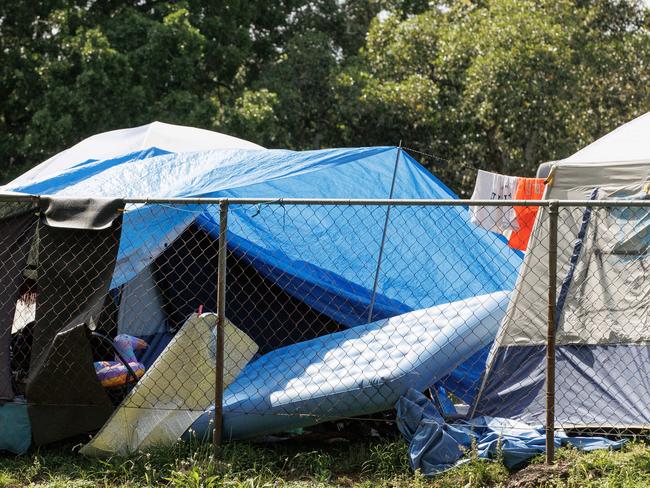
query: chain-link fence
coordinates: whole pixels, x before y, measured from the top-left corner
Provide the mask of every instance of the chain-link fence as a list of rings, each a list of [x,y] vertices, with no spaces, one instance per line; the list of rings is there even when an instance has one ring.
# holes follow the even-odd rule
[[[99,430],[82,451],[91,454],[121,453],[182,438],[214,438],[215,443],[294,431],[332,421],[353,420],[364,420],[389,425],[419,421],[403,398],[411,392],[424,393],[432,407],[450,424],[473,426],[547,427],[550,441],[556,428],[571,433],[633,435],[650,426],[648,405],[650,360],[646,322],[650,291],[647,278],[648,206],[645,201],[538,202],[221,200],[104,201],[39,198],[1,202],[0,284],[4,291],[0,307],[0,398],[8,404],[23,404],[37,445]],[[506,237],[491,231],[507,228]]]

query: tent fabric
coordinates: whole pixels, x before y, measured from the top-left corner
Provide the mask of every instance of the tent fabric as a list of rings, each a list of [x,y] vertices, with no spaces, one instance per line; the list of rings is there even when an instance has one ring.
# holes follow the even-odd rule
[[[0,401],[14,399],[14,392],[12,387],[11,362],[11,336],[20,286],[24,281],[23,272],[27,262],[27,257],[36,226],[35,204],[26,203],[3,202],[0,206],[0,289],[2,293],[0,300]]]
[[[600,207],[588,213],[582,208],[571,211],[571,225],[561,218],[559,227],[565,258],[558,274],[558,311],[556,329],[557,358],[556,373],[556,420],[569,425],[632,426],[650,425],[650,416],[639,394],[650,394],[650,387],[647,383],[647,349],[650,339],[647,326],[650,291],[646,278],[648,266],[646,222],[648,218],[648,208],[622,209]],[[527,304],[544,302],[545,298],[534,282],[525,278],[518,287],[522,296],[515,296],[491,353],[482,391],[477,401],[476,412],[489,415],[512,416],[528,421],[542,419],[544,414],[545,345],[546,317],[540,313],[533,315]],[[539,265],[532,272],[541,271]]]
[[[148,266],[125,285],[120,294],[120,299],[118,315],[117,333],[141,337],[150,336],[166,331],[166,316],[163,309],[163,301],[154,279],[152,268]]]
[[[84,207],[68,207],[63,199],[43,198],[38,236],[38,274],[37,283],[39,294],[36,310],[36,323],[32,348],[31,367],[36,368],[43,351],[50,347],[53,337],[66,325],[72,322],[90,324],[91,320],[97,320],[109,288],[110,281],[113,274],[122,227],[122,212],[117,211],[125,206],[123,201],[98,202],[93,205],[95,213]],[[59,206],[65,206],[64,212],[71,210],[66,219],[57,218],[53,227],[49,216]],[[94,228],[99,221],[99,228]]]
[[[584,211],[569,263],[569,268],[562,282],[556,305],[556,313],[558,316],[555,321],[555,334],[557,337],[558,325],[561,320],[569,290],[572,284],[577,265],[580,259],[585,242],[585,235],[589,226],[593,209],[587,206]],[[594,200],[599,192],[597,188],[592,191],[590,200]]]
[[[94,230],[104,230],[111,227],[124,207],[124,200],[97,198],[66,198],[43,196],[38,200],[41,207],[42,222],[49,227],[56,228]]]
[[[230,149],[234,148],[249,149],[262,149],[262,147],[247,141],[223,134],[201,129],[158,122],[154,122],[149,124],[133,128],[116,130],[98,134],[88,138],[66,150],[59,153],[37,166],[31,169],[13,181],[13,185],[24,185],[31,182],[44,180],[63,173],[75,167],[90,162],[115,158],[130,153],[147,153],[150,148],[155,148],[158,153],[166,153],[218,149]]]
[[[302,152],[240,148],[164,153],[165,146],[156,146],[106,159],[86,153],[83,158],[97,160],[69,162],[64,171],[15,180],[5,190],[61,196],[127,197],[172,198],[176,197],[323,198],[386,198],[390,195],[398,147],[328,149]],[[229,251],[258,271],[268,281],[317,312],[347,327],[367,323],[379,249],[384,228],[386,207],[256,205],[231,205],[229,216]],[[495,236],[470,224],[466,207],[393,207],[386,234],[384,254],[371,321],[474,296],[513,288],[521,257]],[[139,205],[131,204],[126,207],[119,250],[111,289],[128,282],[160,256],[190,225],[197,224],[214,238],[218,237],[218,205]],[[449,199],[456,195],[403,151],[395,179],[394,198]],[[480,360],[473,362],[480,371],[484,365]],[[463,385],[465,392],[475,386]]]
[[[617,340],[615,331],[625,329],[625,334],[633,343],[643,339],[639,336],[645,332],[644,311],[648,301],[642,298],[650,293],[642,278],[645,274],[648,212],[647,208],[629,209],[625,212],[606,207],[597,207],[586,214],[584,208],[561,208],[558,221],[558,299],[568,294],[564,308],[570,311],[564,313],[557,332],[557,343],[605,343]],[[541,218],[537,222],[531,240],[533,244],[523,263],[518,284],[498,341],[500,345],[517,345],[546,344],[546,300],[548,285],[546,256],[548,239],[545,221],[548,217],[547,209],[540,209]],[[573,269],[576,276],[571,282],[572,286],[562,293],[562,285]],[[579,256],[574,256],[577,242],[582,242],[581,231],[585,232],[584,242],[579,249]],[[607,200],[608,194],[601,187],[598,194]],[[590,215],[586,226],[583,220],[586,215]],[[593,187],[588,195],[593,195]]]
[[[647,113],[617,128],[564,160],[563,163],[610,163],[614,161],[637,161],[650,162],[650,148],[648,144],[648,135],[650,131],[650,113]]]
[[[481,385],[483,375],[492,344],[488,344],[468,359],[456,367],[451,373],[440,380],[440,384],[443,385],[457,397],[468,405],[471,405]]]
[[[564,428],[591,428],[640,429],[650,427],[650,409],[647,402],[650,355],[650,345],[573,345],[559,346],[556,350],[556,375],[555,424]],[[546,352],[544,346],[507,346],[498,349],[474,413],[478,416],[482,415],[515,418],[531,424],[540,424],[545,421],[546,395],[545,385],[546,369]]]
[[[648,208],[595,207],[587,213],[584,207],[561,206],[558,219],[557,291],[559,300],[556,330],[556,421],[571,426],[634,428],[650,426],[650,418],[641,398],[650,394],[645,363],[650,336],[647,331],[649,289],[647,285],[648,253]],[[489,356],[481,387],[474,403],[476,414],[511,416],[527,421],[541,421],[544,410],[544,350],[546,342],[548,277],[548,208],[540,208],[527,253],[523,262],[508,311]],[[650,178],[650,147],[642,133],[646,132],[650,117],[645,115],[609,134],[565,160],[540,167],[540,172],[550,169],[544,198],[553,200],[589,200],[598,188],[597,200],[645,199]]]
[[[90,206],[95,210],[94,214],[83,207],[67,206],[57,215],[67,214],[65,218],[56,218],[56,228],[48,224],[48,212],[54,212],[59,203],[56,199],[43,199],[38,238],[37,284],[39,293],[36,309],[36,319],[31,350],[30,368],[26,388],[26,395],[35,443],[42,445],[98,428],[105,422],[112,410],[111,402],[98,382],[93,365],[93,358],[88,336],[88,326],[97,322],[107,296],[114,268],[121,234],[123,201],[97,202]]]
[[[324,314],[318,312],[302,301],[289,294],[279,285],[268,280],[249,262],[228,251],[227,260],[226,316],[259,345],[260,353],[265,353],[277,348],[341,330],[343,326]],[[193,224],[168,247],[156,260],[153,265],[156,284],[163,298],[169,329],[176,330],[183,324],[187,317],[201,306],[206,310],[216,310],[216,289],[218,264],[218,239]]]
[[[63,196],[83,194],[162,197],[349,198],[386,198],[390,191],[397,147],[375,147],[296,152],[281,150],[226,150],[164,155],[115,165],[97,174],[92,172],[93,162],[73,169],[68,176],[78,182],[68,186],[58,178],[49,188],[47,180],[39,183],[39,190]],[[233,206],[229,222],[230,248],[247,259],[265,275],[314,308],[347,325],[356,325],[366,320],[386,209],[362,207],[325,207]],[[513,286],[520,258],[500,241],[469,223],[466,209],[458,207],[425,207],[401,211],[396,207],[393,211],[385,248],[386,263],[382,268],[375,310],[378,318],[480,294],[507,289]],[[216,206],[175,207],[150,205],[127,209],[117,268],[112,286],[117,286],[134,276],[164,249],[160,242],[171,242],[194,219],[209,231],[216,234],[218,217]],[[453,193],[404,152],[398,171],[394,198],[454,198]],[[418,259],[424,248],[438,250],[433,261]],[[12,189],[31,193],[33,187],[10,184]],[[322,236],[327,236],[331,252],[323,248]],[[413,277],[413,262],[423,261]],[[418,233],[403,233],[404,228],[420,229]]]
[[[0,451],[7,451],[19,455],[26,453],[31,444],[31,427],[27,410],[27,406],[24,399],[17,397],[11,402],[0,404]]]
[[[209,313],[200,315],[194,313],[184,324],[165,349],[130,392],[108,421],[93,439],[80,450],[82,454],[95,456],[126,455],[148,447],[174,443],[214,400],[214,330],[216,326],[216,314]],[[257,346],[248,336],[227,321],[224,326],[224,386],[229,385],[257,351]],[[190,348],[193,355],[186,354]]]
[[[418,391],[411,389],[397,401],[397,425],[408,444],[409,465],[427,476],[435,475],[467,461],[467,453],[475,444],[477,458],[482,459],[495,459],[499,456],[508,468],[515,468],[535,456],[545,452],[546,435],[544,429],[536,424],[532,425],[503,418],[481,417],[473,419],[471,423],[447,424],[432,402]],[[625,444],[625,440],[615,441],[602,437],[569,437],[562,431],[555,433],[554,444],[556,448],[570,445],[580,450],[589,451],[600,449],[619,449]]]
[[[99,383],[93,365],[93,357],[88,338],[88,330],[84,323],[73,323],[60,330],[51,340],[51,344],[43,353],[37,365],[31,370],[27,382],[26,395],[34,442],[38,445],[43,445],[99,429],[109,417],[113,409],[111,401]]]

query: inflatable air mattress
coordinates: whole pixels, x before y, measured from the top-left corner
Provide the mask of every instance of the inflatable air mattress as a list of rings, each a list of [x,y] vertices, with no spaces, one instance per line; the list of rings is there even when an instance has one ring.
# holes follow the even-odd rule
[[[398,398],[410,388],[422,391],[449,373],[464,361],[493,341],[509,302],[510,292],[497,292],[407,313],[275,350],[246,366],[224,393],[224,435],[226,439],[242,439],[316,424],[324,421],[369,414],[393,408]],[[212,435],[212,411],[207,411],[192,425],[190,433],[202,438]]]

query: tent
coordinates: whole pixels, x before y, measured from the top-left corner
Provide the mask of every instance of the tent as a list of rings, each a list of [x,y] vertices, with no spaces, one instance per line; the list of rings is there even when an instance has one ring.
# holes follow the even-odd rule
[[[648,207],[586,207],[560,207],[558,219],[557,273],[555,418],[558,425],[567,428],[617,429],[648,428],[650,424],[649,385],[650,370],[648,321],[650,304]],[[539,213],[508,311],[493,347],[474,410],[476,414],[520,419],[532,424],[543,423],[545,416],[545,393],[548,277],[548,208],[543,208]],[[650,113],[622,126],[564,160],[544,165],[540,169],[539,174],[548,173],[545,199],[622,201],[647,199],[650,177]]]
[[[331,205],[232,204],[229,209],[227,318],[254,340],[262,354],[287,345],[388,317],[512,288],[522,259],[501,240],[470,223],[465,207],[393,207],[386,227],[386,207]],[[98,135],[56,156],[5,186],[2,190],[61,198],[197,198],[388,198],[394,181],[393,197],[413,199],[456,199],[454,193],[398,147],[341,148],[312,151],[268,150],[234,138],[190,128],[157,124]],[[119,218],[119,242],[106,286],[108,295],[96,325],[108,334],[124,332],[146,337],[153,344],[149,365],[192,312],[203,305],[206,311],[215,310],[218,221],[218,205],[126,204]],[[485,351],[444,379],[461,398],[471,401],[485,360]],[[382,264],[377,276],[378,257],[384,231],[385,239]],[[49,442],[61,434],[46,436]]]

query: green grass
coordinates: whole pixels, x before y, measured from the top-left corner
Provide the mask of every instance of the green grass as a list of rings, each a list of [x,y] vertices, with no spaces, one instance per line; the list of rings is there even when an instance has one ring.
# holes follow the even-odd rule
[[[599,451],[584,454],[571,448],[558,451],[556,466],[546,467],[542,458],[534,459],[530,465],[517,472],[510,472],[500,463],[472,459],[467,463],[440,476],[428,479],[409,470],[405,444],[401,441],[376,443],[342,444],[319,446],[289,443],[263,447],[245,443],[230,444],[223,447],[222,454],[218,460],[213,459],[210,447],[181,445],[156,449],[129,457],[104,460],[86,458],[76,453],[73,446],[42,449],[29,455],[18,457],[0,457],[0,487],[123,487],[144,486],[257,488],[262,487],[392,487],[467,487],[499,486],[508,487],[544,486],[549,487],[629,487],[650,486],[650,448],[639,442],[631,442],[619,452]]]

